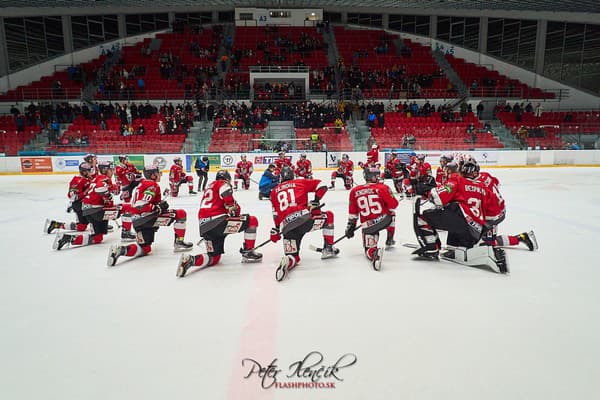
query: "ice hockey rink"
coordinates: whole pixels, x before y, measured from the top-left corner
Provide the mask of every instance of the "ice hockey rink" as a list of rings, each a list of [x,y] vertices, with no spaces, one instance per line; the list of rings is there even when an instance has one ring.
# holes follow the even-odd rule
[[[600,231],[600,167],[491,169],[499,177],[508,212],[499,232],[514,234],[534,229],[541,250],[531,253],[523,247],[506,250],[511,272],[508,276],[446,262],[417,261],[401,243],[415,241],[410,200],[400,202],[396,224],[396,247],[385,252],[381,272],[373,271],[364,256],[359,237],[339,242],[341,252],[338,258],[323,261],[307,245],[322,245],[321,232],[308,233],[302,244],[302,262],[284,283],[275,282],[275,269],[283,253],[281,242],[264,246],[262,263],[240,264],[241,234],[228,237],[221,265],[176,279],[175,272],[180,254],[173,253],[172,227],[160,228],[152,255],[106,267],[108,247],[118,241],[118,233],[109,234],[102,245],[52,251],[54,236],[41,233],[45,218],[72,219],[65,211],[68,175],[0,176],[1,234],[0,301],[0,399],[228,399],[505,399],[593,399],[600,394],[600,264],[594,251]],[[270,203],[258,200],[256,186],[234,193],[243,210],[259,217],[257,244],[265,240],[272,225]],[[347,193],[338,179],[337,189],[324,197],[325,208],[335,211],[336,237],[343,235],[347,219]],[[189,196],[182,187],[182,197],[168,200],[172,207],[188,210],[187,240],[198,242],[197,215],[200,196]],[[289,387],[299,383],[310,383],[309,374],[337,364],[340,370],[319,380],[313,387]],[[298,372],[293,365],[315,350],[325,358],[318,364],[314,352]],[[273,365],[262,377],[251,369]],[[329,171],[318,171],[315,176],[329,181]]]

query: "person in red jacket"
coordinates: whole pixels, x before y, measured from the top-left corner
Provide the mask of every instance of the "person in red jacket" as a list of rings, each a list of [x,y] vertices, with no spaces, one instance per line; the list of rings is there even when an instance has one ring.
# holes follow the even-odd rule
[[[281,282],[287,275],[300,261],[299,251],[302,239],[306,233],[316,230],[322,229],[324,245],[321,251],[321,258],[326,259],[336,256],[340,251],[333,246],[334,222],[334,214],[330,211],[321,211],[320,200],[327,191],[327,185],[321,185],[321,180],[311,179],[295,179],[293,168],[285,167],[280,172],[281,183],[271,190],[270,198],[273,210],[274,226],[271,230],[271,241],[278,242],[283,235],[284,255],[276,272],[276,280]],[[308,193],[314,193],[314,198],[309,204]]]
[[[280,172],[283,167],[286,166],[293,168],[292,164],[291,163],[291,158],[286,157],[286,152],[282,151],[278,153],[278,157],[274,162],[276,168],[274,172],[275,175],[279,175]]]
[[[379,147],[377,144],[373,144],[370,149],[367,153],[367,160],[363,167],[364,168],[370,167],[374,166],[379,163]]]
[[[170,169],[169,177],[170,193],[171,197],[177,197],[178,195],[180,185],[187,183],[189,192],[189,194],[194,195],[198,193],[193,190],[193,177],[190,175],[186,175],[183,166],[183,162],[181,157],[174,157],[174,163]]]
[[[126,203],[130,201],[133,190],[139,183],[141,180],[141,175],[139,171],[129,160],[127,155],[120,155],[119,160],[120,164],[116,168],[115,174],[116,178],[116,183],[120,186],[121,192],[121,199]]]
[[[499,180],[487,172],[479,172],[476,180],[484,185],[488,190],[490,194],[490,201],[484,204],[484,210],[486,223],[482,237],[482,241],[486,244],[492,246],[517,246],[521,243],[525,244],[530,251],[538,250],[537,240],[533,231],[525,232],[515,235],[497,235],[498,226],[505,218],[506,213],[505,206],[505,202],[499,190]]]
[[[238,180],[242,180],[242,187],[246,190],[248,190],[250,186],[250,177],[253,172],[253,165],[251,161],[247,160],[246,155],[242,155],[241,160],[237,164],[234,177],[234,190],[237,190],[238,186]]]
[[[55,220],[46,219],[44,230],[47,234],[51,234],[56,229],[83,231],[85,231],[89,222],[82,212],[82,200],[86,195],[91,182],[89,176],[92,170],[92,166],[88,162],[84,162],[79,165],[79,175],[74,176],[70,181],[68,194],[69,204],[67,212],[75,211],[78,220],[68,223]]]
[[[74,234],[68,233],[58,233],[53,244],[54,250],[60,250],[66,247],[73,246],[84,246],[101,243],[104,235],[108,233],[108,225],[109,221],[118,218],[119,212],[113,201],[113,194],[118,192],[118,188],[112,181],[112,177],[114,173],[114,164],[109,161],[105,161],[98,164],[97,168],[98,173],[91,182],[86,195],[82,200],[82,214],[92,226],[92,232],[83,232]]]
[[[447,244],[453,248],[442,254],[442,258],[467,265],[489,265],[495,272],[508,273],[508,267],[504,251],[498,247],[475,246],[481,237],[485,223],[485,217],[484,208],[486,203],[490,201],[490,196],[485,186],[475,180],[478,173],[478,166],[474,158],[468,158],[459,167],[460,175],[451,177],[446,183],[431,190],[428,197],[436,207],[420,212],[420,197],[415,201],[414,218],[414,228],[420,247],[412,253],[423,258],[438,259],[441,243],[436,229],[448,231]]]
[[[331,184],[329,189],[335,189],[335,183],[337,178],[342,178],[344,182],[344,186],[346,190],[350,190],[354,183],[353,179],[353,175],[354,169],[352,160],[350,160],[348,154],[343,154],[341,159],[338,163],[338,167],[336,171],[332,172],[331,177]]]
[[[162,199],[159,183],[161,176],[161,171],[157,165],[152,165],[144,168],[143,173],[144,178],[134,191],[129,211],[132,215],[133,223],[137,238],[137,243],[126,245],[115,245],[111,247],[107,260],[107,266],[114,266],[120,256],[134,257],[145,256],[151,252],[151,246],[155,238],[155,234],[160,226],[174,225],[174,251],[187,251],[194,247],[192,243],[184,241],[187,216],[186,211],[182,209],[170,209],[168,203]]]
[[[307,157],[306,153],[302,153],[299,159],[296,164],[296,170],[295,172],[297,177],[308,179],[313,179],[312,170],[312,166],[311,162]]]
[[[358,218],[363,225],[362,231],[363,245],[367,259],[371,262],[374,269],[379,270],[384,249],[378,247],[379,232],[385,229],[387,233],[386,246],[392,246],[396,243],[393,238],[395,230],[395,214],[394,210],[399,204],[387,185],[379,182],[379,168],[375,167],[364,168],[363,173],[366,183],[355,187],[349,193],[349,219],[345,233],[348,238],[353,238]]]
[[[184,277],[191,266],[204,267],[216,265],[224,252],[225,238],[230,234],[244,232],[244,243],[240,251],[242,255],[242,262],[256,262],[262,260],[262,254],[252,250],[255,246],[256,231],[258,226],[258,220],[255,216],[241,213],[240,207],[233,197],[233,191],[231,185],[231,177],[228,171],[222,170],[217,172],[215,181],[211,182],[204,192],[198,213],[200,236],[205,240],[207,252],[196,255],[184,254],[180,259],[176,273],[176,277]]]
[[[452,154],[445,154],[440,157],[440,162],[439,160],[440,166],[437,168],[436,173],[436,182],[438,185],[446,182],[447,176],[445,172],[445,168],[448,163],[453,161],[454,158]]]

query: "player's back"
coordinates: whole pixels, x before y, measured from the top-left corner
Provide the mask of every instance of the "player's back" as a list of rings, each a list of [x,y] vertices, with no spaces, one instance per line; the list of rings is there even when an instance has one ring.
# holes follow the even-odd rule
[[[484,185],[476,180],[463,177],[456,177],[456,191],[457,189],[456,199],[459,203],[464,213],[483,226],[485,222],[485,215],[484,204],[489,201],[489,195],[487,190]]]
[[[161,190],[159,184],[152,180],[146,179],[142,179],[137,187],[133,190],[131,202],[132,206],[131,208],[133,213],[142,214],[152,212],[154,208],[154,205],[160,203],[161,199]]]
[[[233,192],[230,184],[225,180],[215,180],[209,184],[203,194],[200,205],[200,208],[198,212],[198,218],[206,218],[220,215],[227,214],[227,209],[225,205],[226,202],[233,203]]]
[[[493,219],[502,215],[505,210],[505,202],[498,188],[499,182],[497,178],[486,172],[481,172],[476,179],[479,182],[488,190],[489,199],[484,204],[484,210],[486,217]]]
[[[349,197],[349,215],[355,217],[359,216],[361,222],[367,221],[377,218],[382,215],[390,214],[392,210],[396,208],[399,204],[397,200],[392,194],[389,187],[382,183],[369,183],[354,187],[350,192]]]
[[[307,209],[308,205],[308,194],[311,192],[315,192],[321,180],[311,179],[294,179],[278,184],[271,192],[270,198],[276,215],[276,221],[279,223],[287,216],[297,211]]]

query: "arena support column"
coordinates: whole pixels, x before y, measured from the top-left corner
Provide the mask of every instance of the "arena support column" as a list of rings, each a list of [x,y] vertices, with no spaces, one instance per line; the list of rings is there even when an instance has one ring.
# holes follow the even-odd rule
[[[126,28],[126,21],[125,14],[118,14],[117,16],[118,28],[118,32],[119,38],[125,38],[127,37]]]
[[[534,67],[536,74],[541,74],[542,74],[544,70],[545,56],[546,38],[547,30],[547,20],[538,20],[537,26],[536,39],[536,47],[535,54]],[[537,81],[537,75],[536,76]]]
[[[436,39],[437,35],[437,17],[436,15],[432,15],[430,16],[429,33],[429,37],[432,39]]]
[[[5,32],[4,27],[4,18],[0,16],[0,76],[8,76],[9,70],[8,54],[7,49]],[[2,89],[1,85],[0,89]]]
[[[65,54],[72,54],[74,50],[73,39],[71,19],[71,15],[63,15],[61,18]]]
[[[479,28],[479,36],[478,51],[480,54],[486,54],[487,52],[487,45],[488,29],[488,25],[489,21],[487,16],[482,16],[480,17]]]

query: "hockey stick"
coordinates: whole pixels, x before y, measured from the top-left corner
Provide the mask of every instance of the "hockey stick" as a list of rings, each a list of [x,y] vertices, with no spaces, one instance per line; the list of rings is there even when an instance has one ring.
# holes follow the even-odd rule
[[[323,248],[322,247],[318,247],[311,244],[309,244],[309,248],[314,251],[318,252],[322,252]],[[344,235],[335,240],[332,244],[333,245],[334,245],[346,238],[347,238],[346,234],[344,234]],[[357,226],[356,226],[353,232],[356,232],[357,230],[362,228],[368,224],[364,222]]]
[[[257,245],[251,249],[246,250],[245,249],[243,253],[246,253],[251,252],[262,247],[267,244],[271,242],[271,239],[267,239],[267,240],[263,242],[258,245]]]

